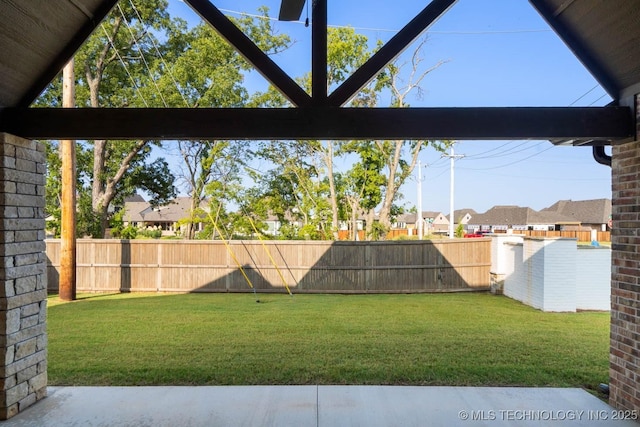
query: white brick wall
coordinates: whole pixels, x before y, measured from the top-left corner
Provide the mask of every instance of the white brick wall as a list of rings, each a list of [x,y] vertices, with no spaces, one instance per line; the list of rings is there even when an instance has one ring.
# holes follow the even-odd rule
[[[603,247],[578,247],[577,255],[577,308],[585,310],[610,310],[611,304],[611,249]]]
[[[576,247],[577,241],[574,239],[545,239],[544,241],[542,265],[537,265],[536,268],[543,271],[543,281],[539,284],[542,288],[543,298],[542,311],[556,311],[560,312],[567,311],[576,311]]]
[[[505,248],[505,245],[518,244],[522,244],[523,240],[523,235],[511,234],[495,234],[491,236],[492,238],[491,274],[493,273],[501,275],[509,273],[513,271],[513,258],[510,254],[510,251]]]
[[[548,311],[609,310],[610,288],[610,250],[605,248],[593,249],[578,249],[576,239],[534,238],[522,238],[522,243],[500,242],[499,238],[493,242],[494,256],[501,260],[496,264],[505,276],[504,287],[504,295],[541,310]]]

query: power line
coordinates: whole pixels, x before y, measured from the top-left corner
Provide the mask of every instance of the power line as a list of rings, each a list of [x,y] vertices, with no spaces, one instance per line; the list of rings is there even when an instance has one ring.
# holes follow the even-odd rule
[[[145,107],[149,108],[149,105],[146,100],[142,94],[138,85],[128,69],[128,67],[120,54],[114,42],[111,38],[104,25],[105,24],[101,24],[101,28],[102,28],[106,36],[108,41],[114,50],[114,52],[123,66],[126,73],[133,84],[137,94],[142,100],[145,106]]]
[[[591,103],[588,105],[591,106],[593,105],[605,97],[608,96],[608,93],[606,93],[602,95],[601,96]]]
[[[534,146],[528,145],[531,141],[523,141],[516,145],[511,147],[508,149],[496,154],[490,155],[485,155],[488,153],[496,150],[490,150],[486,152],[481,153],[466,157],[472,160],[483,160],[489,158],[493,159],[495,158],[508,156],[531,149]],[[501,146],[502,147],[512,144],[517,141],[510,141],[510,142]],[[527,145],[526,147],[519,150],[517,149],[525,145]]]
[[[136,47],[139,53],[146,70],[153,83],[156,90],[162,102],[164,107],[168,106],[162,93],[162,92],[158,86],[156,81],[151,71],[147,62],[143,51],[129,24],[127,19],[119,3],[118,5],[118,9],[123,19],[125,25],[128,30],[131,37],[133,43]]]
[[[430,34],[451,35],[490,35],[511,34],[534,33],[547,33],[553,31],[550,29],[517,29],[513,30],[480,30],[458,31],[426,31]],[[355,30],[365,31],[380,32],[396,33],[401,30],[397,29],[353,26],[347,25],[329,24],[326,26],[333,28],[351,28]],[[279,22],[280,22],[277,18],[227,9],[219,8],[220,11],[229,14],[244,16]],[[304,21],[297,20],[295,21],[286,21],[293,24],[305,25]]]
[[[539,152],[533,154],[524,158],[505,164],[497,166],[495,166],[487,168],[464,168],[462,169],[469,170],[491,170],[498,169],[510,166],[515,164],[520,163],[531,158],[539,155],[555,147],[556,146],[552,145],[549,147]]]
[[[569,106],[573,106],[575,104],[580,100],[597,88],[600,86],[597,83],[595,86],[590,89],[586,92],[571,103],[570,102]]]
[[[517,140],[512,140],[500,146],[484,152],[473,155],[467,157],[473,160],[481,160],[489,158],[494,158],[506,156],[527,150],[534,147],[528,147],[522,150],[514,151],[517,148],[529,143],[529,141],[525,141],[502,152],[491,155],[486,155],[508,145],[510,145],[517,142]],[[572,106],[599,87],[601,86],[597,84],[571,102],[568,106]],[[495,167],[496,168],[505,167],[536,156],[543,153],[554,146],[552,146],[547,149],[518,161],[504,165]],[[593,102],[589,104],[590,107],[609,94],[605,93]],[[475,169],[469,168],[462,168],[469,170],[489,170],[495,168],[479,168]]]
[[[177,91],[185,103],[186,107],[190,107],[190,105],[183,93],[180,86],[172,72],[171,69],[166,62],[164,57],[160,51],[154,39],[151,35],[150,32],[146,31],[148,27],[144,22],[137,8],[132,0],[129,0],[129,2],[138,19],[141,24],[145,25],[145,32],[149,38],[154,48],[157,55],[160,59],[167,73],[176,87]]]
[[[539,181],[549,181],[551,180],[556,181],[559,179],[554,176],[528,176],[509,174],[504,173],[502,174],[493,172],[483,171],[475,171],[475,173],[479,173],[489,175],[493,177],[503,177],[523,179]],[[563,177],[561,181],[588,182],[598,182],[602,181],[602,178],[581,178],[569,177],[567,178]],[[468,170],[468,168],[460,167],[458,169]]]

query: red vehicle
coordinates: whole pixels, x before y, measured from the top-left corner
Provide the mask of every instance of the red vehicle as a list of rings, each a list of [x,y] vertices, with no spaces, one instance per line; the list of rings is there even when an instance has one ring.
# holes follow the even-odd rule
[[[487,230],[483,231],[477,231],[473,233],[469,233],[464,235],[464,238],[477,238],[486,237],[487,234],[491,234],[493,232],[489,231],[485,231]]]
[[[469,234],[465,234],[464,237],[465,238],[477,238],[484,237],[484,234],[480,233],[473,233]]]

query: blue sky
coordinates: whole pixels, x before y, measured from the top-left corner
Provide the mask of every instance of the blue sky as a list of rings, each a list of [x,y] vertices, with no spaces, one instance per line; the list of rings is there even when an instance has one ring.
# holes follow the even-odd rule
[[[501,106],[602,106],[612,100],[526,0],[459,0],[450,10],[429,29],[427,42],[424,48],[425,68],[441,60],[448,61],[428,76],[423,83],[424,96],[410,100],[412,106],[438,107]],[[547,141],[459,141],[455,147],[456,153],[466,156],[455,163],[455,209],[470,207],[481,213],[496,205],[512,205],[527,206],[538,210],[551,205],[561,199],[581,200],[611,197],[610,169],[594,162],[590,148],[576,147],[555,147]],[[371,0],[366,2],[351,0],[328,0],[329,25],[350,25],[374,42],[378,39],[388,40],[427,4],[425,0]],[[423,165],[423,209],[449,213],[449,160],[428,148],[419,156]],[[294,78],[310,70],[310,30],[301,23],[275,22],[276,30],[290,35],[296,42],[290,50],[274,60]],[[212,0],[213,4],[231,16],[241,12],[253,14],[262,5],[269,7],[271,16],[277,17],[280,0]],[[170,0],[170,12],[196,24],[200,20],[186,4],[178,0]],[[416,204],[416,183],[414,179],[403,186],[404,204],[410,207]],[[254,76],[246,84],[262,90],[265,84],[260,76]]]

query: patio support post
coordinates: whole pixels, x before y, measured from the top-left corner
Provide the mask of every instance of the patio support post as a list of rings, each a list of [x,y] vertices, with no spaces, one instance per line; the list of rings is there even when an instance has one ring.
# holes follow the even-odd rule
[[[610,345],[610,404],[619,409],[640,411],[640,377],[638,373],[640,369],[640,236],[640,176],[638,172],[640,168],[640,95],[635,95],[635,109],[637,133],[635,141],[613,146],[612,169],[612,214],[613,224],[611,236],[612,243],[611,318]]]
[[[46,396],[47,374],[46,300],[47,294],[46,286],[45,223],[44,219],[45,193],[45,158],[44,147],[41,143],[27,140],[0,132],[0,419],[10,418]]]

